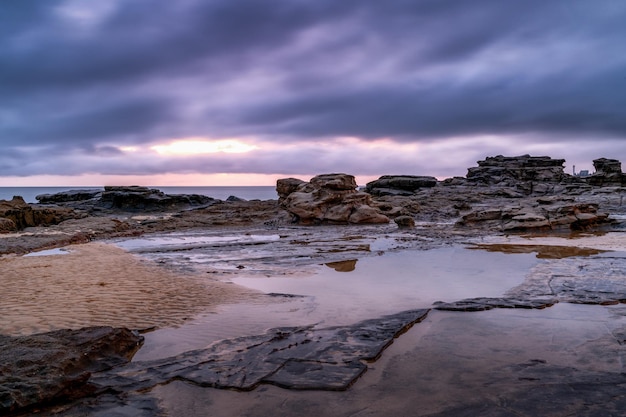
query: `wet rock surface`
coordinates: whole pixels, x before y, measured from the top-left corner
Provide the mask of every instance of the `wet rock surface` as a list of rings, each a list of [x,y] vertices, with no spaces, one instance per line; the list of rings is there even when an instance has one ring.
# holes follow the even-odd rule
[[[439,310],[454,311],[483,311],[498,308],[513,308],[536,309],[542,309],[554,305],[558,299],[538,299],[504,298],[489,298],[483,297],[479,298],[466,299],[450,303],[438,302],[434,303],[434,308]]]
[[[31,408],[75,399],[96,394],[97,388],[89,382],[92,372],[100,372],[128,362],[141,345],[144,338],[126,329],[106,327],[92,327],[75,330],[62,330],[29,336],[12,337],[0,335],[0,414],[20,413]]]
[[[577,178],[563,173],[563,162],[549,157],[489,157],[465,178],[455,178],[403,191],[397,183],[393,192],[374,196],[356,191],[356,184],[350,175],[322,175],[307,183],[297,179],[280,180],[276,186],[281,201],[226,201],[185,198],[175,201],[143,188],[114,187],[92,195],[66,194],[39,200],[55,204],[40,207],[52,210],[63,209],[73,217],[45,227],[41,224],[20,229],[12,218],[0,215],[0,229],[12,232],[0,238],[0,253],[20,253],[77,242],[123,236],[157,236],[176,231],[203,230],[222,237],[231,233],[270,236],[263,241],[250,240],[175,249],[182,256],[194,255],[194,250],[237,259],[237,264],[227,264],[218,274],[236,266],[251,274],[272,274],[285,265],[299,267],[325,263],[336,270],[353,271],[357,258],[402,248],[430,248],[483,235],[539,231],[624,230],[625,205],[620,166],[608,159],[596,166],[596,179]],[[127,365],[89,375],[81,373],[68,385],[73,395],[59,394],[63,399],[97,392],[99,396],[67,404],[61,411],[46,411],[41,415],[155,415],[162,411],[153,394],[184,383],[202,389],[212,387],[262,391],[276,386],[298,390],[337,390],[346,388],[367,368],[363,361],[374,359],[408,320],[402,319],[388,328],[374,320],[347,327],[318,329],[309,327],[275,329],[264,335],[220,341],[208,348],[161,360]],[[491,393],[479,401],[471,398],[458,406],[447,404],[425,415],[449,416],[468,415],[562,416],[575,415],[619,415],[626,407],[620,388],[625,384],[621,365],[604,371],[553,363],[532,357],[508,363],[506,378],[495,370],[476,386],[479,390],[499,383],[524,382],[503,392]],[[436,314],[456,314],[453,319],[463,323],[462,317],[511,311],[535,312],[556,309],[565,304],[613,305],[626,301],[626,263],[622,255],[585,248],[569,249],[567,257],[552,247],[543,249],[544,257],[521,285],[496,298],[476,298],[435,304]],[[441,364],[454,368],[465,351],[450,356],[456,345],[466,349],[489,344],[497,345],[500,337],[489,327],[455,327],[456,332],[442,349],[411,354],[409,362],[395,364],[398,373],[405,364],[441,358]],[[421,379],[435,380],[441,368],[424,366],[404,380],[435,396],[450,389],[467,390],[456,374],[440,385],[421,384]],[[626,327],[611,329],[611,339],[594,339],[585,355],[607,356],[616,352],[625,358]],[[301,403],[298,415],[323,415],[321,404]],[[300,226],[292,223],[294,215],[305,223],[359,223],[359,226]],[[276,408],[260,406],[246,415],[265,415]],[[363,225],[382,216],[398,222]],[[393,388],[406,399],[412,396],[401,384]],[[384,382],[370,396],[389,393]],[[2,394],[3,404],[17,404],[11,395]],[[270,255],[263,257],[249,248],[264,248]],[[510,348],[522,353],[528,346]],[[495,346],[485,357],[499,352]],[[506,334],[506,325],[498,330]]]
[[[154,413],[154,402],[132,399],[137,392],[176,381],[182,381],[204,387],[223,388],[247,391],[266,384],[297,390],[345,390],[367,370],[366,362],[376,360],[395,338],[426,317],[428,309],[420,309],[364,321],[351,326],[322,328],[296,327],[271,329],[266,334],[221,341],[203,350],[191,351],[175,357],[120,366],[140,342],[140,338],[128,337],[133,334],[124,330],[127,341],[97,346],[89,345],[82,340],[91,332],[104,332],[104,329],[84,329],[66,336],[58,332],[32,336],[31,339],[59,340],[67,346],[70,353],[65,361],[71,363],[48,364],[60,355],[58,346],[45,346],[43,353],[31,360],[43,381],[27,379],[27,385],[13,382],[17,377],[9,375],[0,387],[9,386],[11,398],[23,398],[35,385],[39,395],[28,402],[10,402],[2,395],[5,413],[37,403],[37,397],[44,401],[76,400],[81,397],[103,395],[102,400],[87,400],[66,406],[67,415],[84,412],[87,407],[102,413],[123,409],[129,401],[133,403],[130,409],[137,408],[139,403]],[[2,372],[24,366],[15,350],[25,343],[14,339],[9,344],[15,347],[5,355],[14,362],[4,365]],[[80,359],[84,351],[89,352],[89,359]],[[66,395],[68,385],[72,387],[71,396]],[[69,367],[70,371],[64,369],[58,374],[60,367]]]

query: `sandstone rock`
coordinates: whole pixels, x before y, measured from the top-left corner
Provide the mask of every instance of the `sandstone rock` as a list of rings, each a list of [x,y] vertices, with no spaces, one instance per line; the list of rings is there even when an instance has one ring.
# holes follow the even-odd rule
[[[281,199],[281,206],[295,217],[297,221],[304,224],[327,223],[387,223],[390,219],[379,212],[373,205],[370,194],[356,191],[356,182],[353,176],[346,174],[325,174],[312,178],[309,183],[300,183],[293,179],[278,180],[277,186]],[[295,191],[288,191],[295,187]]]
[[[585,230],[592,227],[608,224],[612,222],[607,213],[598,213],[598,204],[586,203],[573,203],[567,198],[557,204],[557,199],[551,199],[547,205],[545,200],[541,200],[535,204],[504,207],[480,208],[466,214],[456,223],[460,226],[481,227],[496,227],[503,231],[551,230],[565,228],[573,230]]]
[[[356,189],[357,187],[356,181],[354,176],[348,174],[336,173],[331,174],[324,174],[316,176],[310,180],[311,185],[317,188],[323,189],[343,191],[351,191]]]
[[[365,191],[371,194],[380,196],[385,195],[410,195],[420,188],[429,188],[437,186],[437,179],[429,176],[422,176],[404,175],[398,176],[390,175],[380,176],[380,179],[367,183]]]
[[[468,169],[467,178],[470,181],[491,185],[496,184],[505,184],[510,186],[514,186],[520,182],[546,182],[559,183],[566,177],[563,166],[565,159],[553,159],[547,156],[540,156],[534,157],[529,155],[525,155],[513,157],[506,157],[499,155],[494,157],[488,157],[484,160],[477,162],[479,166]]]
[[[286,178],[284,179],[278,179],[277,181],[276,190],[280,200],[282,201],[284,199],[290,194],[298,189],[298,187],[306,182],[296,178]]]
[[[69,208],[55,207],[40,207],[35,205],[31,205],[25,202],[22,197],[16,196],[10,201],[0,200],[0,218],[4,218],[3,223],[5,228],[10,228],[12,225],[5,220],[10,220],[13,224],[13,230],[21,230],[27,227],[46,226],[56,224],[69,219],[80,217],[81,216]]]
[[[17,231],[17,228],[15,224],[11,219],[0,217],[0,233],[7,233]]]
[[[394,219],[394,222],[401,228],[411,228],[415,227],[415,221],[413,217],[409,216],[399,216]]]
[[[12,337],[0,335],[0,414],[4,415],[11,412],[26,411],[31,408],[63,400],[74,399],[92,394],[96,388],[88,382],[92,373],[110,369],[115,366],[127,363],[142,344],[144,338],[126,329],[106,327],[91,327],[77,330],[61,330],[28,336]]]
[[[626,174],[622,174],[621,162],[614,159],[601,158],[593,160],[594,167],[596,172],[592,175],[586,178],[586,181],[593,186],[617,186],[626,185]]]

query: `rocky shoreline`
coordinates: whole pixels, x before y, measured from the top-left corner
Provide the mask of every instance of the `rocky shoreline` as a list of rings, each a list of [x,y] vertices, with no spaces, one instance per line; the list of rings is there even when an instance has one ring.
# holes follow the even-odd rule
[[[37,197],[39,204],[26,204],[19,196],[10,201],[0,201],[0,255],[13,256],[39,250],[110,238],[199,229],[251,231],[255,229],[274,230],[307,250],[333,240],[343,225],[352,225],[362,235],[351,240],[353,245],[344,255],[372,237],[402,233],[396,240],[418,242],[429,245],[447,244],[471,237],[524,233],[547,234],[608,231],[623,231],[626,226],[626,178],[619,161],[602,158],[594,160],[595,173],[585,177],[565,174],[562,159],[524,155],[516,157],[493,156],[468,169],[468,175],[439,181],[431,176],[386,175],[359,190],[353,176],[346,174],[323,174],[306,181],[290,178],[277,181],[278,200],[248,201],[233,197],[225,201],[197,195],[170,195],[144,187],[106,187],[102,190],[72,191]],[[188,380],[200,386],[252,389],[262,383],[297,389],[347,389],[363,371],[363,360],[375,358],[397,335],[427,315],[429,310],[419,310],[409,320],[402,314],[376,322],[358,323],[348,329],[275,329],[267,334],[224,343],[209,350],[142,366],[121,366],[132,356],[128,346],[140,346],[141,336],[125,330],[95,328],[16,337],[3,336],[0,360],[0,413],[29,413],[42,407],[97,396],[118,407],[126,392],[134,392],[174,380]],[[610,305],[626,300],[620,274],[603,278],[601,270],[582,270],[579,265],[564,261],[558,267],[574,275],[581,270],[576,282],[551,280],[549,291],[542,276],[523,288],[512,289],[506,298],[461,300],[433,305],[439,311],[481,311],[496,308],[541,309],[559,302]],[[54,370],[46,368],[60,349],[69,344],[73,348]],[[254,344],[260,353],[247,357],[225,357],[223,352],[238,352]],[[94,353],[93,360],[81,361],[74,359],[82,350]],[[330,251],[322,257],[331,263],[343,260]],[[37,367],[37,379],[23,363]],[[267,359],[280,350],[281,362]],[[73,415],[72,407],[63,406],[64,415]],[[380,330],[382,325],[386,332],[366,334],[372,328]],[[85,403],[80,401],[77,410],[84,412]],[[231,364],[248,362],[244,369]],[[612,261],[620,270],[621,258]],[[343,362],[341,369],[328,364]],[[126,335],[122,339],[104,334]],[[47,410],[43,415],[57,415]]]

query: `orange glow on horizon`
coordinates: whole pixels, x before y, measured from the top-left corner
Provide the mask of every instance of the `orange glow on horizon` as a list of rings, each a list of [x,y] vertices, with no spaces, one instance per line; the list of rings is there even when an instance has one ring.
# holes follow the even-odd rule
[[[166,145],[155,145],[150,148],[159,154],[166,155],[181,155],[186,156],[191,155],[217,153],[246,153],[259,148],[259,146],[247,144],[237,139],[230,139],[210,140],[202,138],[190,138],[186,139],[176,140]]]
[[[307,181],[319,174],[261,174],[223,173],[221,174],[171,174],[149,175],[142,176],[138,175],[114,175],[88,174],[76,176],[46,175],[37,175],[25,177],[0,177],[0,187],[88,187],[101,187],[105,185],[135,185],[156,187],[161,186],[275,186],[278,179],[293,177]],[[364,186],[368,182],[378,179],[379,176],[357,176],[356,178],[358,186]]]

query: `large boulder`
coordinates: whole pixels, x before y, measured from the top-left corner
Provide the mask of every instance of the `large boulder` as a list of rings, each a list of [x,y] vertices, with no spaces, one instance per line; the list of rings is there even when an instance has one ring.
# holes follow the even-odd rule
[[[490,185],[501,185],[514,186],[521,182],[539,182],[558,183],[565,179],[568,175],[564,173],[564,159],[553,159],[547,156],[534,156],[526,155],[511,157],[507,157],[499,155],[494,157],[488,157],[484,160],[477,162],[479,167],[474,167],[468,168],[467,179],[472,182]]]
[[[295,217],[296,221],[305,224],[336,223],[389,223],[389,218],[380,213],[378,209],[372,206],[371,194],[356,191],[357,185],[354,176],[346,174],[324,174],[312,178],[309,183],[303,182],[299,183],[293,179],[286,179],[277,181],[277,189],[280,188],[281,206]],[[288,189],[294,190],[287,194]]]
[[[384,175],[377,180],[367,183],[365,191],[375,196],[394,195],[413,195],[418,189],[435,187],[437,185],[437,181],[436,177],[426,176],[400,175]]]

